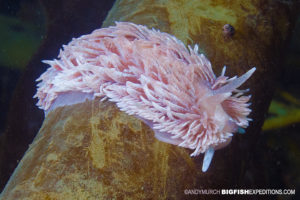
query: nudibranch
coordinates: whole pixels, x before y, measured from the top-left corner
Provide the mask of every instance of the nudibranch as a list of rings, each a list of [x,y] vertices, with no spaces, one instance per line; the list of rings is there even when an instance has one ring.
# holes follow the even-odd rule
[[[231,140],[233,133],[237,132],[239,128],[247,128],[250,119],[247,117],[251,111],[248,106],[250,97],[243,94],[249,90],[237,90],[253,73],[255,68],[251,69],[240,77],[228,78],[225,74],[225,66],[220,76],[216,77],[212,70],[211,63],[203,54],[199,54],[197,45],[188,48],[179,40],[172,35],[155,30],[151,30],[144,26],[126,22],[116,22],[116,26],[96,30],[91,33],[72,40],[68,45],[64,45],[58,56],[58,59],[42,61],[51,66],[36,80],[39,81],[36,96],[38,100],[37,105],[47,113],[59,106],[74,104],[98,97],[102,100],[107,99],[115,103],[119,109],[142,120],[153,129],[158,140],[194,150],[191,156],[195,156],[205,152],[202,171],[207,171],[215,150],[227,145]]]

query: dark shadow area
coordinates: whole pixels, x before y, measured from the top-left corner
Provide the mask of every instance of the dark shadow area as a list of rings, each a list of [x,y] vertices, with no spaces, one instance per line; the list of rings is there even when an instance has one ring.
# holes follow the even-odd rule
[[[5,99],[10,104],[8,114],[6,118],[7,122],[4,131],[0,138],[0,188],[2,190],[16,166],[41,126],[44,116],[43,111],[38,109],[35,105],[36,99],[32,98],[36,91],[36,80],[42,72],[44,72],[48,66],[42,63],[41,60],[54,59],[58,54],[59,50],[63,44],[67,44],[74,37],[89,33],[94,30],[101,27],[102,22],[115,1],[79,0],[72,1],[50,0],[51,1],[41,0],[41,10],[36,12],[45,12],[46,33],[39,48],[22,72],[21,76],[13,93],[11,100]],[[18,1],[8,1],[5,3],[1,2],[1,9],[2,13],[16,13],[19,8]],[[27,5],[28,9],[32,9],[31,5]],[[2,106],[7,108],[8,104]],[[6,7],[8,10],[4,11]]]

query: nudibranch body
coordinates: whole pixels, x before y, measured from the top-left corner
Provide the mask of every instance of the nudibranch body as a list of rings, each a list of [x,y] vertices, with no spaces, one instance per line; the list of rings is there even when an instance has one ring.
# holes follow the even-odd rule
[[[121,110],[142,120],[154,130],[156,138],[162,141],[194,150],[191,156],[195,156],[206,152],[202,170],[206,171],[212,158],[214,150],[223,147],[229,143],[233,134],[239,127],[246,128],[249,120],[248,116],[251,111],[248,107],[250,96],[244,96],[245,90],[237,90],[251,75],[256,70],[253,68],[240,77],[229,78],[225,76],[225,66],[220,76],[216,77],[207,58],[202,54],[198,54],[198,46],[186,48],[184,44],[173,36],[153,29],[149,29],[144,26],[126,22],[120,22],[113,26],[96,30],[90,34],[74,39],[60,51],[58,58],[52,61],[43,61],[51,66],[40,76],[36,96],[39,100],[37,104],[40,108],[44,109],[46,113],[58,106],[78,103],[96,97],[100,97],[116,103]]]

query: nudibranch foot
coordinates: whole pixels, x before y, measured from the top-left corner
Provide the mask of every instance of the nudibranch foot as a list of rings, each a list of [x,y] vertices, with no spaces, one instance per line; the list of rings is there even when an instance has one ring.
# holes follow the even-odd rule
[[[45,116],[47,116],[47,114],[58,107],[72,105],[84,102],[87,100],[92,100],[96,97],[91,93],[88,93],[73,91],[69,92],[68,92],[60,94],[58,96],[53,102],[50,107],[46,110],[45,111]]]

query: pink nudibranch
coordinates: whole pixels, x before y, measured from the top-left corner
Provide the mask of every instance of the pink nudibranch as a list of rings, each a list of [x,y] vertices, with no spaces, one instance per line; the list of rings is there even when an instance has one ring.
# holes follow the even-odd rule
[[[204,55],[198,53],[198,46],[186,48],[184,44],[172,35],[155,30],[151,30],[144,26],[126,22],[117,22],[115,26],[96,30],[90,34],[74,39],[60,51],[58,58],[51,61],[43,61],[51,66],[38,79],[38,88],[35,97],[39,99],[37,105],[47,113],[59,106],[74,104],[98,97],[114,102],[121,110],[142,120],[154,130],[156,138],[164,142],[195,150],[190,156],[196,156],[201,153],[205,153],[202,171],[206,171],[210,164],[215,149],[225,146],[230,143],[233,133],[237,132],[238,127],[246,128],[251,120],[247,117],[251,111],[248,107],[250,96],[243,96],[248,90],[237,90],[254,72],[255,68],[251,69],[239,78],[235,77],[229,79],[225,74],[225,66],[220,76],[216,77],[211,68],[211,64]]]

